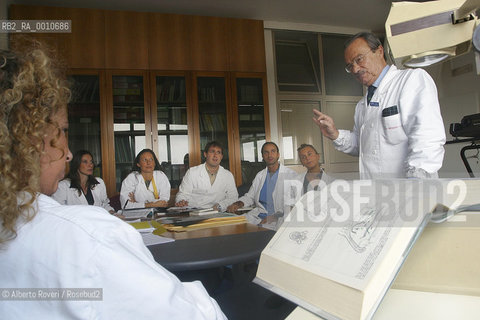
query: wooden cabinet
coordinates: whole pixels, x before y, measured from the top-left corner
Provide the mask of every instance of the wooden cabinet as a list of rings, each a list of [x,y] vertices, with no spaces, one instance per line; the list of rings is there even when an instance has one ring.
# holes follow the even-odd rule
[[[148,17],[148,13],[121,11],[105,11],[105,63],[107,69],[149,69],[148,48],[148,34],[150,30],[148,25],[149,21]]]
[[[266,60],[264,40],[264,34],[263,21],[242,19],[228,19],[228,53],[230,70],[240,72],[266,72]]]
[[[194,128],[198,133],[195,138],[195,143],[199,148],[200,159],[195,157],[195,163],[198,164],[204,161],[203,154],[204,148],[209,141],[218,141],[223,147],[223,158],[221,164],[224,168],[229,169],[233,166],[234,157],[230,157],[230,133],[233,129],[231,119],[230,95],[231,95],[229,78],[227,73],[223,72],[195,72],[193,75],[193,106],[194,114],[197,116],[194,122]]]
[[[227,23],[227,18],[192,16],[192,23],[190,33],[190,41],[191,45],[190,58],[192,62],[192,70],[229,71],[228,46],[227,40],[228,34],[226,33]]]
[[[72,20],[72,34],[35,34],[31,36],[48,43],[65,58],[82,97],[72,101],[68,114],[74,126],[70,136],[72,152],[82,148],[92,149],[109,194],[113,195],[119,191],[122,179],[131,169],[136,154],[143,148],[150,148],[154,150],[174,188],[178,186],[188,167],[201,164],[204,145],[211,140],[217,140],[225,146],[223,166],[232,171],[239,186],[244,179],[247,183],[263,164],[257,153],[262,142],[269,137],[263,21],[169,14],[12,5],[9,19],[47,19]]]
[[[9,19],[14,20],[29,20],[52,19],[59,19],[59,12],[58,8],[53,7],[33,6],[25,6],[11,5],[9,11]],[[60,38],[58,34],[52,33],[36,33],[34,34],[28,34],[29,36],[34,38],[49,46],[51,48],[59,52],[59,46]],[[25,36],[25,34],[18,34],[14,33],[9,35],[10,37],[10,41],[12,46],[16,45],[17,38],[21,38]],[[68,59],[62,52],[62,59]]]
[[[201,71],[233,71],[266,72],[263,27],[263,22],[256,20],[234,19],[153,13],[150,17],[149,48],[149,59],[150,69],[186,70]]]
[[[239,19],[156,13],[121,11],[17,5],[10,5],[9,19],[45,19],[72,20],[72,33],[38,33],[29,35],[50,44],[54,48],[59,50],[65,58],[70,68],[140,69],[145,70],[221,71],[250,72],[266,72],[263,22],[258,20]]]
[[[109,148],[110,154],[114,154],[115,172],[115,191],[120,191],[121,184],[123,180],[132,170],[132,165],[137,154],[142,150],[146,148],[152,149],[151,139],[146,138],[151,136],[150,132],[151,124],[149,86],[148,76],[146,71],[107,71],[107,90],[108,95],[107,104],[107,110],[114,116],[108,120],[113,121],[113,141],[110,139]],[[111,184],[111,177],[109,181]]]
[[[48,19],[57,20],[71,20],[72,26],[72,33],[45,33],[27,34],[47,44],[61,54],[62,57],[70,68],[88,68],[92,69],[105,67],[105,23],[104,10],[67,8],[11,5],[9,15],[9,19],[40,20]],[[11,38],[13,42],[18,35],[13,33]]]
[[[264,168],[260,151],[262,145],[270,136],[268,105],[266,93],[266,78],[264,74],[258,73],[249,73],[195,72],[193,76],[193,111],[196,118],[193,124],[197,133],[194,139],[196,145],[200,147],[199,154],[203,156],[202,151],[207,143],[213,140],[220,142],[224,147],[224,156],[221,165],[232,172],[238,185],[252,182],[257,172]],[[196,157],[195,164],[203,163],[203,158],[199,160]]]
[[[196,154],[193,141],[195,134],[192,129],[193,117],[193,112],[191,106],[191,81],[186,72],[152,72],[150,75],[150,83],[152,83],[151,98],[152,103],[151,108],[152,140],[153,148],[162,166],[163,170],[169,179],[172,189],[178,188],[184,175],[190,164],[190,155]]]
[[[74,152],[81,150],[86,150],[91,151],[95,165],[94,175],[99,176],[103,176],[104,158],[102,155],[102,146],[107,146],[106,142],[102,137],[102,133],[107,131],[103,128],[105,111],[106,106],[103,91],[105,79],[103,74],[94,70],[85,70],[81,71],[77,70],[74,75],[69,75],[69,80],[71,84],[71,100],[68,109],[68,113],[69,129],[68,134],[69,148]]]
[[[74,85],[72,102],[69,107],[69,118],[71,125],[69,140],[72,153],[84,148],[92,152],[98,166],[97,173],[104,178],[109,195],[119,192],[123,178],[130,172],[136,155],[144,148],[153,149],[173,187],[177,189],[187,169],[203,162],[203,149],[208,142],[215,140],[224,145],[224,158],[221,164],[234,174],[237,184],[251,183],[256,173],[264,167],[259,150],[264,141],[270,137],[266,96],[266,80],[264,74],[250,73],[161,71],[121,70],[110,70],[100,71],[75,69],[70,76]]]
[[[190,35],[192,23],[192,16],[171,14],[151,13],[149,17],[149,67],[153,70],[193,70],[193,65],[191,59],[191,52]]]
[[[58,8],[58,19],[68,19],[72,20],[72,33],[58,34],[59,40],[58,49],[66,59],[70,68],[105,68],[105,51],[104,47],[105,39],[105,34],[104,30],[105,22],[104,11],[100,10],[88,9]]]
[[[232,140],[230,143],[233,147],[233,152],[235,160],[235,166],[231,169],[236,178],[237,185],[248,184],[252,182],[256,174],[265,167],[261,153],[261,148],[264,142],[270,140],[269,114],[268,105],[266,76],[262,73],[232,73],[230,82],[232,87],[232,119],[233,131]]]

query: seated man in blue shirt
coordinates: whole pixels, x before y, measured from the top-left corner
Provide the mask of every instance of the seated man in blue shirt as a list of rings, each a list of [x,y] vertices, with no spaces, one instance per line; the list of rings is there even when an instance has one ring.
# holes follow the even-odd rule
[[[246,214],[247,220],[252,223],[256,224],[260,224],[264,227],[272,229],[277,229],[280,225],[284,214],[286,205],[290,206],[293,203],[285,203],[284,199],[289,199],[288,194],[290,190],[288,181],[293,181],[297,174],[292,170],[280,164],[279,159],[280,156],[278,146],[273,142],[266,142],[262,147],[262,155],[263,159],[266,164],[266,168],[258,173],[254,179],[251,187],[248,192],[237,201],[230,205],[227,209],[228,212],[234,212],[243,207],[256,206]]]

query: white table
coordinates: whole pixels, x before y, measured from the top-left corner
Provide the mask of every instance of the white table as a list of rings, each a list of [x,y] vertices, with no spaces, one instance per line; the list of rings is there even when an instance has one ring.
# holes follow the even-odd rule
[[[378,309],[373,318],[375,320],[417,320],[453,320],[476,320],[480,319],[480,296],[472,296],[448,294],[392,289],[390,289]],[[285,320],[320,320],[321,318],[298,306]]]

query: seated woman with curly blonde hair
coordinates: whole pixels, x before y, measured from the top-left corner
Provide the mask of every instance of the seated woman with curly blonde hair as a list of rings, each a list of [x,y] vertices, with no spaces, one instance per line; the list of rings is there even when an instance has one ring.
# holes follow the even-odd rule
[[[199,282],[182,283],[173,275],[155,262],[150,252],[145,246],[139,233],[130,225],[108,214],[100,207],[84,205],[69,206],[60,204],[51,198],[64,174],[66,163],[73,158],[67,144],[66,132],[68,128],[67,109],[70,93],[63,79],[53,65],[53,61],[34,42],[28,51],[0,51],[0,176],[0,194],[2,201],[0,208],[0,280],[4,301],[0,301],[0,314],[2,319],[152,319],[156,318],[175,319],[225,319],[222,311]],[[7,301],[8,290],[32,290],[36,293],[43,288],[77,289],[78,299],[36,299],[28,301]]]

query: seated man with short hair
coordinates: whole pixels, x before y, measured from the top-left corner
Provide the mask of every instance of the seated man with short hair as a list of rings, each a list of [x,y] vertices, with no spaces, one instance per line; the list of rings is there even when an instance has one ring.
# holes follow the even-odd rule
[[[207,144],[204,150],[204,155],[206,159],[205,163],[191,168],[186,173],[182,180],[179,190],[176,196],[176,206],[188,206],[200,208],[212,208],[219,211],[225,211],[229,205],[238,199],[238,194],[234,178],[231,172],[223,168],[220,163],[223,158],[223,148],[217,141],[212,141]]]
[[[255,205],[255,208],[250,211],[246,214],[247,219],[250,223],[263,225],[263,227],[276,230],[281,225],[286,209],[293,205],[288,199],[296,199],[293,197],[289,196],[290,189],[289,185],[289,181],[295,181],[297,176],[295,172],[279,163],[280,156],[278,146],[273,142],[266,142],[262,147],[262,157],[267,166],[264,170],[260,171],[256,176],[249,191],[236,202],[231,205],[227,208],[227,212],[237,212],[238,209]]]
[[[307,144],[301,144],[297,151],[301,164],[308,170],[300,176],[302,184],[303,183],[301,195],[302,195],[309,191],[314,190],[318,190],[322,188],[322,186],[330,183],[334,180],[331,176],[327,175],[323,169],[320,164],[320,156],[318,152],[313,145]]]

